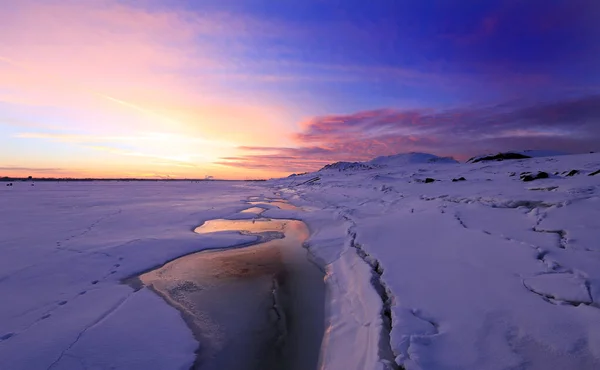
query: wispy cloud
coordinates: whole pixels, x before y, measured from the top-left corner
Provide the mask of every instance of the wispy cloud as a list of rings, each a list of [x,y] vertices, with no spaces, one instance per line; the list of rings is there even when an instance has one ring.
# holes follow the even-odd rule
[[[75,134],[47,133],[24,132],[13,135],[17,138],[26,139],[42,139],[74,144],[100,151],[122,156],[139,157],[161,160],[161,165],[168,163],[182,167],[196,168],[198,163],[212,163],[216,158],[207,154],[213,151],[225,148],[234,148],[232,144],[224,142],[214,141],[203,138],[167,133],[146,133],[133,136],[110,136]]]
[[[577,152],[600,149],[600,94],[572,100],[532,104],[513,102],[493,106],[464,108],[444,110],[405,110],[385,109],[359,112],[345,115],[333,115],[316,117],[301,123],[302,131],[294,136],[299,147],[278,148],[274,147],[242,147],[248,155],[224,159],[221,163],[226,165],[259,168],[270,166],[291,171],[314,170],[326,163],[338,160],[365,160],[380,155],[394,154],[399,152],[422,151],[462,158],[481,153],[504,150],[533,149],[561,149],[566,151]]]
[[[0,133],[0,165],[42,163],[57,167],[67,166],[77,156],[93,164],[94,170],[133,172],[178,174],[202,171],[236,176],[313,169],[331,160],[364,159],[377,155],[409,150],[464,155],[467,144],[475,152],[513,146],[533,147],[553,144],[567,148],[589,148],[596,132],[587,119],[595,114],[593,104],[583,100],[541,104],[512,103],[503,105],[449,109],[443,107],[503,100],[526,95],[542,100],[573,94],[598,92],[595,72],[597,23],[583,5],[595,5],[591,0],[578,0],[563,6],[537,1],[475,7],[468,13],[451,6],[401,2],[366,3],[339,11],[339,5],[327,2],[277,3],[267,12],[249,2],[171,2],[103,0],[22,0],[4,2],[0,14]],[[430,109],[395,109],[401,102]],[[572,68],[573,60],[589,64],[587,69]],[[308,115],[314,118],[295,124]]]
[[[263,99],[259,94],[237,93],[224,84],[241,74],[251,79],[264,79],[264,74],[244,71],[241,55],[252,46],[250,40],[284,36],[277,25],[253,17],[216,11],[196,12],[176,7],[164,7],[145,2],[122,2],[117,0],[79,1],[43,1],[25,0],[4,5],[0,17],[0,129],[5,128],[11,133],[4,138],[17,148],[27,147],[16,140],[29,140],[37,148],[44,148],[54,142],[65,143],[60,152],[49,150],[45,161],[68,162],[65,153],[87,150],[97,171],[106,171],[115,166],[105,165],[119,156],[123,166],[139,167],[143,164],[185,168],[212,173],[224,177],[224,168],[212,166],[219,157],[237,154],[237,146],[247,143],[262,145],[276,144],[289,134],[291,128],[279,125],[287,117],[284,107],[272,99]],[[20,157],[3,155],[0,147],[0,156],[14,161]],[[233,176],[242,178],[247,171],[236,171]],[[14,134],[15,128],[32,131]]]
[[[35,167],[30,167],[10,166],[0,166],[0,171],[29,171],[33,172],[40,171],[48,171],[52,172],[59,171],[63,171],[66,169],[60,168],[51,168],[45,167],[47,168]]]

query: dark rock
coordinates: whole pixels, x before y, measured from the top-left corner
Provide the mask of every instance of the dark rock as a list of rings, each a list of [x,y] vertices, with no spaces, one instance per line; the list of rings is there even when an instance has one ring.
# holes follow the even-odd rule
[[[511,177],[515,176],[517,174],[514,172],[510,172],[509,175]]]
[[[427,178],[423,181],[426,183],[431,183],[436,181],[435,179],[431,178]]]
[[[463,177],[459,177],[461,178],[456,178],[452,179],[452,182],[466,181],[467,180]]]
[[[600,170],[598,170],[596,171],[591,173],[587,176],[594,176],[600,174]]]
[[[567,176],[573,176],[579,173],[579,171],[577,170],[572,170],[565,175]]]
[[[520,177],[522,181],[526,182],[533,181],[539,179],[547,178],[549,177],[548,173],[541,171],[534,175],[533,175],[529,173],[522,173]]]
[[[499,153],[495,155],[491,156],[477,157],[470,158],[467,162],[468,163],[476,163],[486,161],[499,161],[515,159],[527,159],[532,157],[523,154],[517,153],[508,152],[506,153]]]
[[[523,176],[522,174],[521,179],[521,180],[525,182],[532,181],[534,180],[534,177],[531,175],[525,175]]]

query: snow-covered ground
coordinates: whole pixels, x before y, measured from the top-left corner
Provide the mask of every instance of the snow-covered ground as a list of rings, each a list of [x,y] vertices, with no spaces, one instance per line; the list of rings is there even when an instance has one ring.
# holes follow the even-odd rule
[[[177,183],[20,183],[0,190],[0,369],[187,369],[193,362],[197,343],[177,311],[148,289],[136,291],[119,281],[197,250],[230,246],[253,241],[254,237],[231,232],[195,235],[192,229],[211,218],[253,218],[258,211],[239,213],[253,206],[267,209],[262,217],[303,219],[312,233],[306,245],[313,259],[327,272],[326,331],[321,353],[321,368],[334,370],[407,369],[600,369],[600,175],[587,176],[600,168],[600,154],[575,155],[465,164],[415,154],[378,159],[363,165],[339,165],[314,173],[260,183],[225,182]],[[546,171],[551,177],[523,183],[519,175],[524,172]],[[299,207],[279,207],[264,197],[280,197]],[[570,170],[581,171],[567,177]]]
[[[339,167],[272,182],[290,201],[305,208],[304,219],[312,230],[310,250],[327,268],[331,298],[329,302],[330,326],[324,341],[323,367],[334,369],[393,369],[400,365],[408,369],[600,369],[600,175],[588,176],[600,168],[600,154],[575,155],[465,164],[438,161],[433,164],[428,156],[413,153],[398,166],[399,158],[391,156],[389,166],[380,158],[377,168],[367,169],[361,166]],[[520,173],[546,171],[550,178],[521,182]],[[576,175],[566,176],[570,170],[580,170]],[[462,177],[465,181],[451,181]]]
[[[188,369],[193,362],[197,344],[178,312],[149,290],[143,289],[137,292],[119,280],[162,264],[176,257],[207,248],[225,247],[256,239],[234,233],[196,235],[192,230],[206,220],[228,216],[249,207],[243,201],[249,193],[257,193],[251,184],[235,182],[167,183],[162,182],[124,183],[108,182],[86,183],[30,183],[15,182],[13,187],[0,187],[0,208],[2,212],[0,224],[0,369]]]

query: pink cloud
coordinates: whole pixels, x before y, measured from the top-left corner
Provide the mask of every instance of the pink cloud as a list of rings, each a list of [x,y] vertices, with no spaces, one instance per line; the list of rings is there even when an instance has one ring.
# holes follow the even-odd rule
[[[231,166],[257,168],[268,166],[291,172],[299,172],[316,170],[325,164],[341,160],[352,161],[367,160],[380,155],[388,155],[402,152],[421,151],[462,159],[491,151],[537,149],[555,149],[578,152],[600,149],[600,127],[596,124],[600,119],[600,94],[570,100],[532,104],[514,102],[485,107],[442,110],[403,110],[385,109],[360,112],[344,115],[334,115],[315,117],[301,123],[302,131],[294,136],[298,147],[240,147],[247,155],[226,159],[220,163]]]

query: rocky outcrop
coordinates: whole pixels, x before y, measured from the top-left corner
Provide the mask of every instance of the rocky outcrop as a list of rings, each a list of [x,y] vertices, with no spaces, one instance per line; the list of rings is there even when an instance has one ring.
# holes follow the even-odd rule
[[[470,158],[466,163],[475,163],[489,161],[498,161],[518,159],[527,159],[532,157],[519,153],[507,152],[505,153],[499,153],[495,155],[481,156]]]
[[[522,173],[520,177],[522,181],[526,182],[533,181],[539,179],[549,178],[549,174],[545,172],[541,171],[540,171],[535,174],[535,175],[529,172],[526,172]]]

